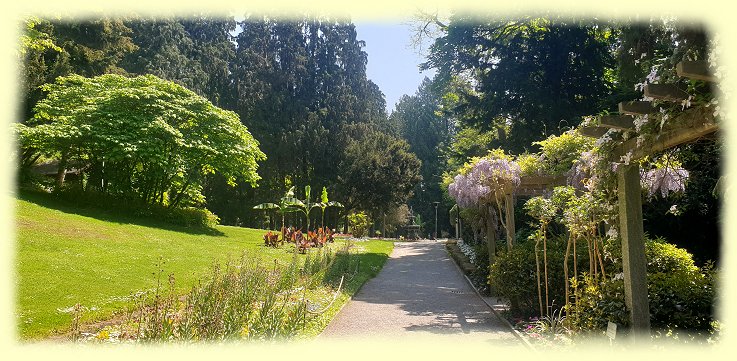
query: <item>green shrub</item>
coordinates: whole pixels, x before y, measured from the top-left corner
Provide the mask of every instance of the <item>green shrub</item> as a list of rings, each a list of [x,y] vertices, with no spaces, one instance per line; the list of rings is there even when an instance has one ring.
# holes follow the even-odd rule
[[[661,239],[645,240],[648,277],[648,292],[651,328],[656,329],[710,330],[713,320],[713,307],[715,295],[715,273],[712,266],[708,265],[701,269],[695,266],[691,254]],[[574,329],[593,331],[605,329],[609,320],[626,326],[630,323],[624,301],[624,284],[621,272],[621,262],[615,262],[620,268],[616,273],[608,274],[607,280],[597,281],[586,277],[577,284],[574,291],[578,298],[578,302],[568,320]],[[618,244],[611,244],[610,253],[619,261],[621,252]]]
[[[219,217],[206,208],[184,207],[169,208],[159,204],[147,204],[142,200],[135,196],[124,199],[120,197],[91,190],[85,190],[77,183],[70,183],[50,195],[44,192],[34,191],[29,191],[55,198],[65,203],[85,208],[96,209],[115,214],[150,219],[174,225],[192,228],[202,228],[207,229],[212,228],[219,223]]]
[[[532,143],[540,146],[542,156],[540,160],[544,173],[552,175],[558,175],[563,174],[569,170],[580,156],[581,152],[585,151],[591,148],[594,142],[592,138],[586,137],[575,131],[569,131],[557,136],[553,135],[541,141]]]
[[[187,227],[200,228],[211,228],[215,226],[219,223],[219,217],[207,209],[205,208],[200,208],[189,207],[183,208],[166,209],[163,215],[166,222]]]
[[[538,155],[534,154],[524,153],[517,156],[516,160],[515,160],[520,167],[521,172],[521,176],[536,176],[543,175],[545,170],[545,165],[541,160]]]
[[[488,294],[490,290],[489,289],[488,274],[489,276],[489,265],[488,248],[485,242],[480,242],[474,243],[467,241],[463,241],[473,246],[475,256],[476,254],[474,265],[475,263],[476,268],[469,276],[469,278],[472,282],[482,294]],[[498,244],[497,249],[501,248]]]
[[[536,266],[534,242],[527,240],[516,245],[513,249],[497,257],[495,264],[491,268],[489,276],[489,283],[500,295],[510,299],[518,299],[520,309],[512,311],[529,316],[538,314],[538,302]],[[563,268],[563,262],[567,239],[561,236],[549,237],[547,244],[549,300],[556,309],[565,305],[565,278]],[[588,269],[588,255],[585,245],[579,244],[577,248],[578,270]],[[544,283],[542,246],[540,246],[539,252],[543,298],[544,303]],[[573,274],[573,257],[569,260],[570,274]]]
[[[351,231],[354,237],[363,237],[367,235],[367,231],[370,224],[370,220],[368,216],[363,212],[355,213],[348,216],[348,219],[351,227]]]

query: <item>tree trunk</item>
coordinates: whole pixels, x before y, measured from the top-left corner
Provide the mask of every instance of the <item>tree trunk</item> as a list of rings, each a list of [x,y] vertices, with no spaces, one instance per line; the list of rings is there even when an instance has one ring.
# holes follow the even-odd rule
[[[505,195],[506,228],[507,247],[510,252],[512,250],[515,238],[515,233],[514,206],[514,198],[511,193],[510,194]]]
[[[497,237],[496,230],[496,224],[495,220],[493,216],[493,210],[490,206],[488,208],[486,220],[486,234],[487,246],[489,253],[489,261],[490,267],[495,261],[496,241]]]
[[[536,266],[536,273],[537,287],[539,307],[539,317],[542,317],[544,313],[542,298],[541,281],[540,263],[539,258],[539,245],[540,241],[539,237],[536,237],[534,249]]]
[[[181,199],[185,192],[188,188],[190,184],[190,179],[188,178],[184,185],[178,193],[177,195],[172,202],[173,203],[170,203],[168,208],[175,208],[181,200]]]
[[[65,180],[66,173],[66,169],[68,162],[68,157],[67,153],[63,153],[61,158],[59,162],[58,167],[56,178],[56,191],[61,190],[61,186],[62,187]]]
[[[383,218],[382,233],[382,237],[385,238],[386,238],[386,215],[387,214],[383,213]]]

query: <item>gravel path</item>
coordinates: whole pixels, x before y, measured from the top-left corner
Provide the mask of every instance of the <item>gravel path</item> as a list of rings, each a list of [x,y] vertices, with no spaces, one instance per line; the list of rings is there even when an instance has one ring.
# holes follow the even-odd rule
[[[399,336],[403,340],[409,337],[427,338],[441,336],[444,341],[458,337],[458,341],[489,342],[496,346],[521,346],[522,344],[509,329],[489,308],[472,289],[445,250],[443,242],[424,239],[424,241],[395,243],[394,251],[377,277],[368,281],[320,335],[319,339],[345,340],[349,338],[372,338],[396,340]]]

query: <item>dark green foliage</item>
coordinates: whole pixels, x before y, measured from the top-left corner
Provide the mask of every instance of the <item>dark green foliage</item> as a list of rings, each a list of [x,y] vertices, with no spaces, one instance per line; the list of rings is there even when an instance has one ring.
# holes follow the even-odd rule
[[[657,197],[650,200],[643,206],[643,214],[645,231],[652,235],[662,236],[680,247],[686,248],[693,254],[697,265],[704,265],[709,259],[719,262],[722,237],[720,225],[723,221],[722,208],[723,196],[717,182],[724,183],[722,168],[724,139],[703,139],[697,142],[674,149],[672,155],[681,161],[684,168],[689,171],[689,178],[684,192],[664,198]],[[674,212],[669,209],[675,205],[677,210]]]
[[[441,79],[450,84],[458,79],[474,85],[472,90],[456,87],[458,99],[452,111],[468,124],[479,125],[487,129],[506,129],[506,136],[498,140],[504,149],[520,152],[527,145],[552,133],[558,133],[560,128],[578,124],[580,116],[596,113],[600,102],[608,95],[613,79],[606,75],[615,63],[609,49],[613,38],[608,27],[598,24],[575,21],[529,17],[509,20],[490,20],[475,15],[455,14],[442,29],[444,35],[436,39],[424,68],[436,68]]]
[[[235,39],[238,44],[235,61],[232,65],[233,90],[236,95],[235,109],[245,119],[249,119],[253,124],[254,135],[262,140],[263,148],[269,159],[264,165],[266,171],[263,192],[285,188],[284,179],[288,177],[300,188],[306,185],[318,187],[333,183],[337,176],[337,160],[334,152],[341,124],[376,122],[385,117],[383,94],[365,76],[366,55],[357,39],[354,26],[349,23],[327,19],[304,18],[292,21],[282,21],[265,17],[248,16],[239,24],[243,30]]]
[[[78,185],[65,188],[48,196],[61,200],[67,204],[92,210],[137,218],[153,219],[177,226],[181,226],[210,233],[217,232],[214,228],[219,222],[219,217],[205,208],[185,207],[172,208],[157,204],[148,204],[140,200],[127,200],[93,190],[84,190]],[[47,194],[40,194],[41,197],[47,197]]]
[[[438,207],[438,232],[445,230],[450,230],[447,211],[451,205],[443,203],[443,189],[441,189],[443,165],[443,150],[450,141],[450,125],[448,117],[443,117],[440,111],[441,100],[436,92],[430,79],[425,78],[414,95],[401,97],[390,117],[390,121],[398,130],[399,135],[409,143],[411,152],[415,154],[421,162],[420,173],[422,180],[415,186],[412,197],[408,203],[416,213],[421,215],[423,219],[434,221],[430,229],[434,231],[435,208],[432,202],[442,202]]]
[[[501,295],[507,298],[519,300],[520,309],[512,311],[527,315],[538,314],[538,297],[536,281],[536,266],[534,242],[526,241],[516,244],[512,250],[498,256],[496,262],[491,268],[489,280],[490,285]],[[549,299],[555,310],[565,305],[565,290],[563,266],[563,261],[566,245],[566,237],[549,237],[547,244],[548,271],[549,285]],[[579,269],[588,268],[588,254],[584,243],[577,246]],[[542,250],[541,248],[539,257],[542,258]]]
[[[715,288],[715,273],[709,264],[701,269],[695,266],[691,256],[688,252],[660,239],[646,240],[646,254],[648,274],[648,294],[652,328],[658,330],[667,330],[674,329],[703,331],[711,329],[714,318]],[[604,330],[608,321],[628,326],[629,322],[624,302],[624,290],[623,279],[615,273],[613,277],[598,282],[589,278],[579,281],[575,292],[578,296],[579,303],[568,319],[573,328],[590,331]],[[612,244],[614,258],[618,257],[617,246]],[[621,268],[621,261],[615,264]]]
[[[131,39],[131,30],[119,19],[102,18],[97,20],[85,21],[52,21],[40,20],[33,29],[49,35],[49,39],[62,50],[50,48],[33,49],[26,53],[24,59],[24,98],[25,104],[21,121],[28,119],[37,102],[43,98],[44,94],[38,87],[44,84],[54,82],[57,77],[72,74],[77,74],[89,77],[110,73],[121,74],[126,73],[119,64],[125,56],[138,49]]]
[[[367,56],[351,22],[337,19],[307,17],[287,20],[247,14],[241,22],[231,17],[192,16],[185,19],[132,17],[121,19],[104,19],[84,22],[35,20],[30,22],[25,57],[25,114],[21,123],[31,116],[31,110],[44,95],[37,87],[73,73],[92,77],[106,73],[127,74],[152,74],[180,85],[209,100],[213,105],[234,111],[261,143],[260,147],[269,158],[261,166],[263,181],[258,189],[246,184],[233,185],[232,179],[216,174],[202,177],[195,192],[203,194],[196,202],[218,213],[226,224],[252,225],[261,215],[250,208],[269,199],[290,186],[330,187],[337,183],[347,138],[343,131],[345,125],[353,123],[369,124],[382,132],[390,132],[383,93],[365,75]],[[326,222],[333,223],[343,216],[337,208],[325,211]],[[36,154],[23,155],[23,162],[27,166],[45,158]],[[345,200],[345,186],[332,192],[335,200]],[[33,45],[34,38],[60,47]],[[98,174],[91,177],[95,184],[99,179]],[[48,155],[53,160],[59,155]]]
[[[339,177],[338,189],[344,196],[345,202],[343,202],[346,211],[357,209],[365,210],[378,214],[385,212],[391,207],[403,204],[408,199],[416,185],[421,180],[420,171],[421,161],[410,151],[407,142],[377,131],[370,126],[359,124],[345,127],[345,133],[347,137],[346,144],[340,167],[341,173]]]

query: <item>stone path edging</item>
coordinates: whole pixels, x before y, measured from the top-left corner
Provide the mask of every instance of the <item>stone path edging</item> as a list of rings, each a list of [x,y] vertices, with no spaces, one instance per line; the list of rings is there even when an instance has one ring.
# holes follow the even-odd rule
[[[502,321],[506,325],[507,325],[514,335],[520,340],[531,350],[537,352],[537,349],[523,336],[515,329],[511,323],[498,312],[492,304],[490,304],[486,297],[480,294],[478,290],[475,286],[467,276],[461,269],[453,257],[449,257],[454,260],[454,263],[458,270],[463,276],[470,286],[475,292],[480,299],[485,303],[498,319]],[[447,252],[450,253],[450,251],[446,249]]]
[[[340,311],[317,339],[349,340],[353,338],[384,340],[398,339],[426,342],[433,339],[444,342],[454,339],[460,341],[492,343],[495,347],[518,346],[525,344],[504,321],[489,306],[467,280],[445,248],[442,241],[425,240],[421,242],[397,245],[381,272],[362,287]]]

